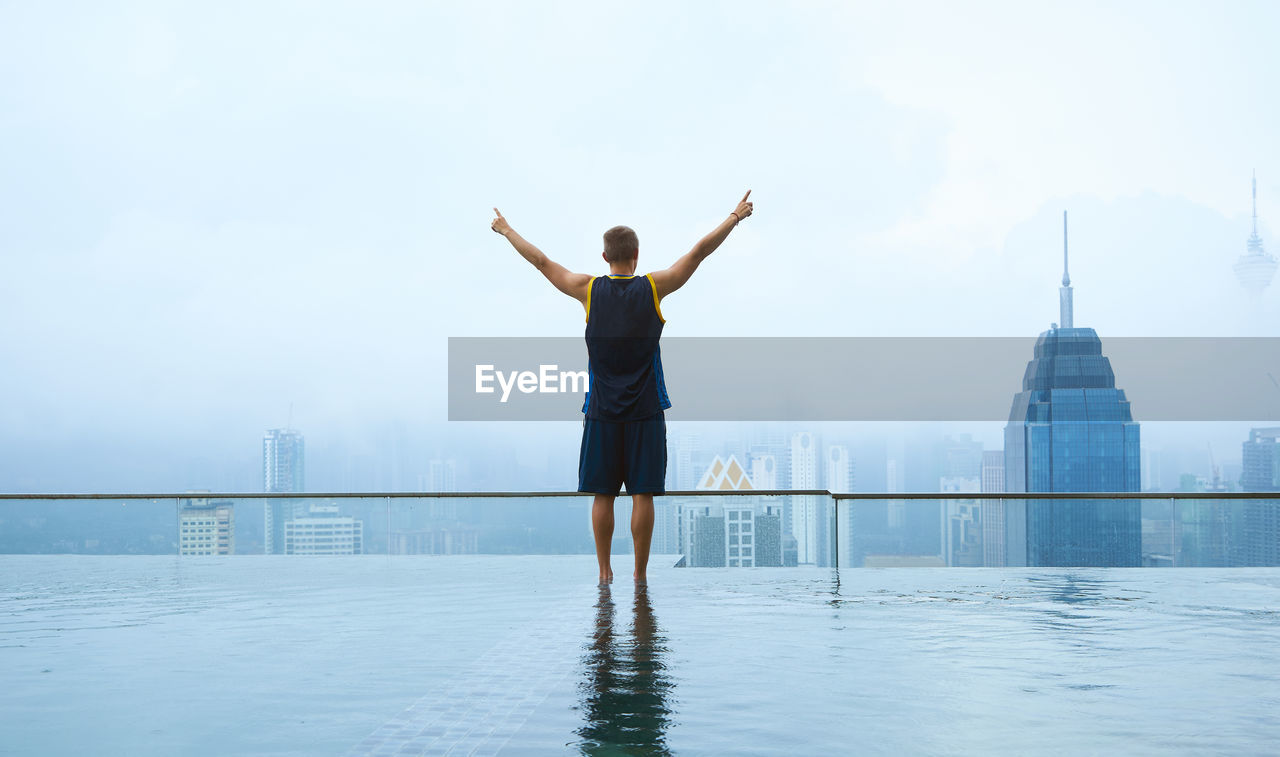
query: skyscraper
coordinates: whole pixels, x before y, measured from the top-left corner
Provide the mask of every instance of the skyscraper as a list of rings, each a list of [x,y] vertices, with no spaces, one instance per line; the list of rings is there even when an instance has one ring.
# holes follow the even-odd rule
[[[1004,567],[1006,547],[1005,543],[1004,500],[986,499],[982,501],[981,512],[983,532],[984,567]],[[981,475],[981,492],[1004,492],[1005,488],[1004,451],[1000,450],[989,450],[983,452]]]
[[[304,491],[304,440],[301,434],[291,429],[273,429],[266,432],[263,439],[264,491],[268,493],[291,493]],[[284,524],[303,513],[303,501],[294,499],[275,499],[267,501],[264,510],[264,546],[266,554],[284,554],[285,529]]]
[[[1015,395],[1005,433],[1005,471],[1007,492],[1052,492],[1138,491],[1140,487],[1140,450],[1139,423],[1134,422],[1124,390],[1116,388],[1114,373],[1093,328],[1074,328],[1070,282],[1067,272],[1066,217],[1064,212],[1064,276],[1060,298],[1061,322],[1039,335],[1019,393]],[[1139,501],[1069,500],[1006,501],[1005,519],[1007,566],[1141,566],[1141,514]]]
[[[1256,173],[1252,180],[1252,233],[1246,243],[1246,251],[1237,260],[1233,267],[1234,273],[1241,284],[1253,298],[1258,299],[1274,277],[1278,264],[1275,258],[1265,251],[1257,226],[1257,211],[1256,202],[1257,194]]]
[[[1243,507],[1242,564],[1250,566],[1280,566],[1280,506],[1273,500],[1246,500]],[[1245,491],[1280,492],[1280,427],[1250,429],[1250,439],[1243,444],[1241,485]]]
[[[841,505],[836,501],[821,499],[820,504],[820,511],[825,523],[834,526],[839,523],[841,533],[826,529],[831,536],[826,539],[824,546],[828,557],[823,564],[832,564],[831,554],[839,554],[839,564],[847,566],[851,564],[849,550],[852,545],[854,520],[850,516],[852,507],[857,506],[847,501],[837,519],[832,511]],[[854,459],[845,445],[829,445],[824,448],[825,469],[824,474],[824,488],[833,493],[852,493],[854,485],[855,467]]]
[[[822,541],[826,531],[822,523],[819,497],[811,495],[791,495],[790,502],[791,533],[797,541],[797,557],[799,564],[823,565],[825,552]],[[818,458],[815,438],[810,432],[799,432],[792,435],[790,447],[790,480],[792,489],[818,489]]]

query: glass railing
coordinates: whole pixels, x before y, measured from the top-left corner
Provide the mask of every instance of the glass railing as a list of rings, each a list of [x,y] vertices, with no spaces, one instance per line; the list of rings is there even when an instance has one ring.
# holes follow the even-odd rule
[[[1253,567],[1280,565],[1280,500],[1275,494],[1237,492],[915,493],[835,493],[832,517],[835,562],[842,567]]]
[[[647,583],[631,581],[630,499],[615,502],[614,583],[597,585],[589,496],[573,492],[263,494],[5,495],[0,500],[0,551],[75,553],[0,555],[0,713],[0,751],[21,754],[780,754],[872,752],[1038,753],[1049,743],[1087,752],[1126,753],[1137,742],[1202,753],[1267,753],[1280,736],[1274,715],[1280,574],[1270,568],[1157,571],[1079,567],[1010,569],[1008,536],[1021,524],[1023,548],[1094,548],[1101,543],[1150,565],[1246,559],[1280,511],[1280,495],[1201,494],[1151,495],[830,494],[824,491],[695,491],[658,497]],[[935,570],[934,566],[987,566],[988,552],[1006,557],[1002,570]]]
[[[1242,567],[1280,565],[1280,498],[1273,494],[1232,492],[950,493],[831,493],[824,490],[674,490],[656,498],[651,555],[684,567],[756,568],[765,567]],[[0,552],[29,554],[332,555],[594,554],[590,496],[575,492],[488,492],[242,493],[182,492],[157,494],[0,494]],[[624,493],[615,503],[613,553],[631,553],[631,500]]]

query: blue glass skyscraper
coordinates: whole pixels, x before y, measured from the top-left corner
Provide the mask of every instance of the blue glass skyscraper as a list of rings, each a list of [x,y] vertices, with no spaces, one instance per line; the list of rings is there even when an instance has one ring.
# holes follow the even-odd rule
[[[1023,378],[1022,391],[1015,395],[1005,433],[1005,471],[1007,492],[1056,492],[1140,491],[1140,450],[1139,423],[1134,422],[1124,390],[1116,388],[1114,374],[1094,329],[1073,327],[1072,292],[1066,268],[1066,216],[1064,212],[1064,274],[1061,292],[1061,323],[1040,334]],[[1089,500],[1029,500],[1008,502],[1005,521],[1007,566],[1079,566],[1136,567],[1141,565],[1141,514],[1139,501]]]

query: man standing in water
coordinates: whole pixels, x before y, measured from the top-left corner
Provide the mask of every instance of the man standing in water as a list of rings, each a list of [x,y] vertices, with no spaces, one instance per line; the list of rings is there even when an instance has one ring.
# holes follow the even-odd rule
[[[618,225],[605,232],[602,256],[610,268],[609,275],[596,277],[568,271],[514,231],[496,207],[491,226],[560,291],[584,304],[589,381],[583,408],[585,418],[580,454],[578,491],[595,494],[592,519],[601,584],[613,581],[610,553],[614,522],[613,504],[624,482],[633,502],[631,526],[634,544],[636,582],[645,582],[654,521],[653,495],[665,493],[666,433],[664,410],[671,406],[663,379],[659,343],[664,322],[660,308],[661,300],[685,284],[704,259],[717,249],[737,224],[753,213],[749,189],[732,213],[669,268],[637,277],[638,237],[632,229]]]

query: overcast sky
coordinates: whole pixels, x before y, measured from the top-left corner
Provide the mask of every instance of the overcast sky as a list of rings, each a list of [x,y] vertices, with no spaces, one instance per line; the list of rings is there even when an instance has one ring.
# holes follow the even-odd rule
[[[638,229],[642,270],[668,266],[752,189],[756,212],[663,308],[669,335],[1033,335],[1057,319],[1062,210],[1070,210],[1076,323],[1109,335],[1280,335],[1280,281],[1251,304],[1230,271],[1249,234],[1249,172],[1258,171],[1260,231],[1273,251],[1280,241],[1280,144],[1277,140],[1280,5],[1273,3],[367,3],[168,3],[0,4],[0,453],[0,486],[13,487],[13,451],[77,438],[81,456],[118,439],[167,438],[180,445],[249,445],[292,413],[310,440],[389,423],[425,428],[445,418],[445,349],[448,336],[574,335],[582,330],[581,306],[556,292],[487,227],[496,204],[518,231],[572,269],[600,273],[600,232],[620,222]]]

